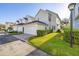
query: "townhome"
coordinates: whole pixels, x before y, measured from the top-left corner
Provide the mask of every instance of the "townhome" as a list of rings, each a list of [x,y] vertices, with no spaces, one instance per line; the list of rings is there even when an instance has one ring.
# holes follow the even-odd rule
[[[62,29],[60,28],[61,24],[61,21],[58,15],[58,14],[48,10],[44,10],[40,9],[36,15],[35,17],[30,16],[24,17],[23,16],[23,20],[20,22],[19,20],[19,22],[16,26],[16,31],[23,32],[26,34],[38,35],[37,34],[37,30],[41,30],[52,29],[55,33],[58,29]]]
[[[61,21],[61,20],[58,14],[49,10],[46,10],[40,9],[35,17],[35,19],[43,22],[49,25],[49,29],[53,29],[54,32],[58,30],[59,28],[60,30],[61,23],[60,25]]]

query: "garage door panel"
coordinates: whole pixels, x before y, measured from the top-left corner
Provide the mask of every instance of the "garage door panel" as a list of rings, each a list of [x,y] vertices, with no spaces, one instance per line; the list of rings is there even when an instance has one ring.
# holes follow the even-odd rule
[[[24,27],[24,33],[36,35],[37,34],[36,29],[37,31],[37,27],[33,25],[31,26],[32,25],[27,26],[29,25],[25,26]]]

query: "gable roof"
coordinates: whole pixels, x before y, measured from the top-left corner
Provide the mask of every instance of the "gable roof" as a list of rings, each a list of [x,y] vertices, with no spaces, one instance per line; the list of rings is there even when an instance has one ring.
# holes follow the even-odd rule
[[[48,10],[46,10],[40,9],[38,12],[35,17],[39,14],[40,11],[42,11],[55,14],[59,19],[61,22],[61,20],[58,14],[52,11]]]
[[[40,11],[44,11],[45,13],[45,10],[41,9],[40,9],[35,16],[36,17],[39,13]]]
[[[58,14],[52,11],[48,10],[46,10],[47,12],[55,14],[59,19],[61,22],[61,20]]]

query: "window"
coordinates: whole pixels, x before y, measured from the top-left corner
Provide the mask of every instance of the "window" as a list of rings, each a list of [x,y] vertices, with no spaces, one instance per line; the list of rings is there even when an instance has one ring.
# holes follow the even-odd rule
[[[56,25],[59,26],[59,24]]]
[[[49,14],[48,19],[49,17],[49,22],[51,22],[51,14]]]
[[[54,31],[55,30],[55,26],[53,26]]]
[[[27,20],[29,19],[25,17],[24,19]]]
[[[78,8],[78,14],[79,12],[79,6]]]

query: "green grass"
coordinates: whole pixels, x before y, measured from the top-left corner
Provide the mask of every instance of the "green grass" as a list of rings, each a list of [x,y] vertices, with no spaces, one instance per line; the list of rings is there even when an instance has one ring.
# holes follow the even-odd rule
[[[63,40],[63,36],[59,33],[52,33],[47,35],[46,35],[42,37],[40,37],[30,40],[30,43],[38,48],[39,48],[44,51],[51,55],[58,56],[79,56],[79,45],[75,45],[75,43],[73,48],[71,48],[69,43],[68,43]]]

